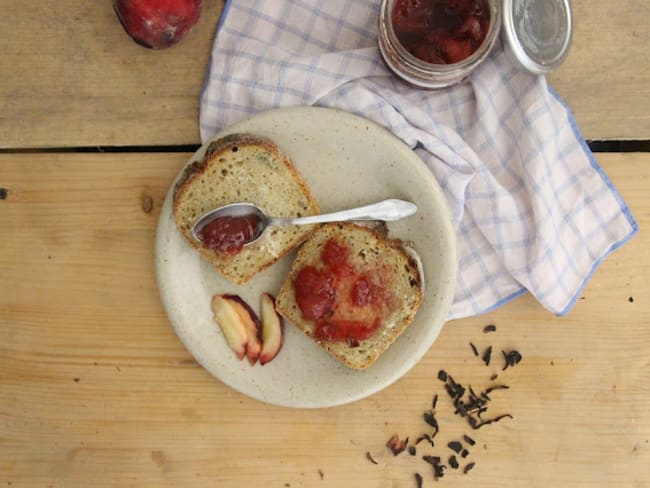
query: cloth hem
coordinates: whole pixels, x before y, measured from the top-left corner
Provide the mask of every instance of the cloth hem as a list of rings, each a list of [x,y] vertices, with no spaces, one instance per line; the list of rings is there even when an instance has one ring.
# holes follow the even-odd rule
[[[577,301],[579,297],[596,270],[606,257],[632,239],[639,232],[639,227],[630,210],[613,183],[607,175],[592,153],[580,131],[572,112],[568,106],[556,91],[547,83],[547,90],[566,110],[569,123],[572,130],[584,153],[592,166],[612,193],[619,204],[620,210],[625,216],[628,222],[631,227],[631,231],[621,239],[610,246],[599,259],[594,262],[590,271],[581,282],[576,292],[570,299],[564,309],[555,313],[560,317],[565,316],[569,313]]]

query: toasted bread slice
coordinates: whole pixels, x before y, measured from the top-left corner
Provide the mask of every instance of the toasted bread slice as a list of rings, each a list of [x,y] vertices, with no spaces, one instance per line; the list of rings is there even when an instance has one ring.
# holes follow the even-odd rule
[[[299,217],[319,213],[319,206],[291,160],[282,153],[270,139],[250,134],[232,134],[214,141],[208,146],[203,160],[189,163],[179,178],[174,189],[173,214],[177,226],[188,242],[226,278],[236,284],[244,283],[257,273],[263,270],[291,251],[311,234],[316,226],[280,226],[269,229],[259,241],[243,248],[238,254],[226,254],[207,248],[193,238],[191,229],[196,220],[209,210],[232,203],[247,202],[256,204],[270,216],[279,217]]]
[[[420,263],[414,251],[408,250],[401,241],[391,239],[367,227],[351,223],[337,223],[322,226],[302,245],[276,300],[277,311],[335,357],[351,368],[364,369],[371,365],[397,338],[413,320],[423,298],[423,278]],[[354,269],[352,278],[337,278],[336,304],[325,316],[346,320],[365,320],[369,318],[367,306],[342,306],[342,311],[337,310],[338,304],[349,301],[346,297],[351,296],[353,286],[341,284],[344,280],[353,281],[360,276],[369,276],[380,283],[386,299],[380,309],[379,326],[371,336],[361,340],[324,340],[317,332],[319,320],[306,320],[296,297],[296,279],[303,268],[312,267],[321,270],[327,269],[323,260],[324,250],[330,240],[347,248],[348,263]]]

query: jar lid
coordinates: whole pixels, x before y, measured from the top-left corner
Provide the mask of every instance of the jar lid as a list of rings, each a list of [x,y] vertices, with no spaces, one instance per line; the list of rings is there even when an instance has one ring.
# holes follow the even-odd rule
[[[546,74],[559,66],[566,56],[571,42],[572,30],[572,16],[569,0],[504,0],[503,7],[503,29],[504,43],[509,54],[525,69],[534,74]]]

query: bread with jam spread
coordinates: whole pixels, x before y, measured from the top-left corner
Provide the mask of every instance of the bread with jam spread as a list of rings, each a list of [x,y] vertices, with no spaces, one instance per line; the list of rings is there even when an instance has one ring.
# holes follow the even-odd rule
[[[350,368],[363,369],[371,365],[398,337],[412,322],[423,299],[423,276],[417,255],[401,241],[392,239],[367,227],[351,223],[336,223],[323,225],[302,245],[276,300],[276,310],[284,317],[331,354]]]
[[[287,254],[302,242],[312,233],[316,226],[279,226],[268,229],[260,240],[235,254],[224,253],[208,248],[192,236],[191,229],[197,219],[210,210],[228,204],[242,202],[254,203],[270,215],[276,217],[300,217],[319,213],[319,206],[293,163],[270,139],[253,134],[237,133],[214,140],[208,147],[202,160],[188,164],[175,184],[173,199],[173,214],[177,227],[189,243],[226,278],[236,284],[242,284]]]

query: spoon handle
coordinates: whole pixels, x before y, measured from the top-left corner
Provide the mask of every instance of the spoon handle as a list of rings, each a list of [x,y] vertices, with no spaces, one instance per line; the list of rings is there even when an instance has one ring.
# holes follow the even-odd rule
[[[375,220],[390,221],[398,220],[414,214],[417,210],[417,206],[410,202],[397,199],[388,199],[376,203],[356,208],[330,213],[298,218],[273,218],[269,219],[269,225],[301,225],[330,222]]]

